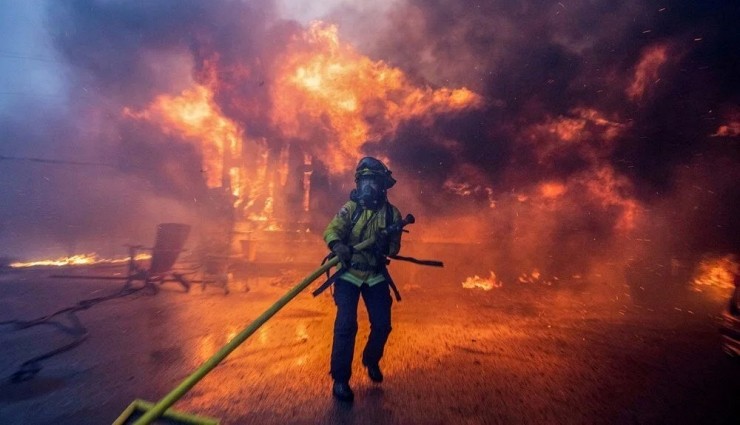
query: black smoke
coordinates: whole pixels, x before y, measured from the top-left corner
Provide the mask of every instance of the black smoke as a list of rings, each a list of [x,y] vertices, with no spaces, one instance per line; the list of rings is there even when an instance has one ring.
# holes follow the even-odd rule
[[[740,250],[740,227],[736,218],[740,204],[740,190],[735,182],[740,161],[737,137],[710,137],[724,121],[730,120],[727,110],[738,110],[740,69],[730,53],[740,40],[736,20],[740,16],[737,3],[722,1],[699,3],[671,1],[585,2],[521,1],[492,2],[410,1],[393,11],[391,29],[378,37],[371,53],[403,69],[420,81],[438,85],[467,86],[486,96],[486,109],[457,117],[441,117],[433,128],[407,129],[388,145],[401,168],[416,170],[423,180],[437,185],[456,168],[449,161],[474,164],[488,176],[499,195],[550,179],[563,179],[581,172],[589,166],[579,156],[568,153],[557,165],[537,163],[536,146],[521,143],[529,128],[552,117],[572,116],[574,108],[593,108],[627,126],[602,160],[631,182],[630,194],[655,215],[664,215],[670,226],[685,235],[676,248],[695,252]],[[632,100],[625,93],[644,52],[652,46],[667,45],[668,59],[640,99]],[[450,137],[460,143],[452,159],[424,141]],[[684,202],[695,186],[708,195],[692,204]],[[608,232],[608,222],[595,235]]]

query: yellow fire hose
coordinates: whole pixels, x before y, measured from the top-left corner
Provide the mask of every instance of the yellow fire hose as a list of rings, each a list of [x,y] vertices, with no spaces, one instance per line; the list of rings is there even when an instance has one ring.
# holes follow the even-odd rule
[[[201,424],[206,423],[213,424],[218,422],[211,418],[204,418],[200,419],[194,416],[174,411],[168,409],[202,379],[223,360],[291,300],[329,269],[340,262],[336,256],[318,268],[285,294],[281,298],[258,317],[196,370],[186,378],[175,388],[154,405],[137,399],[112,425],[125,425],[135,406],[146,411],[133,425],[147,425],[163,415],[186,422],[184,423]],[[375,237],[373,236],[352,248],[357,251],[370,247],[375,241]],[[404,224],[413,222],[413,216],[409,221],[407,216]]]

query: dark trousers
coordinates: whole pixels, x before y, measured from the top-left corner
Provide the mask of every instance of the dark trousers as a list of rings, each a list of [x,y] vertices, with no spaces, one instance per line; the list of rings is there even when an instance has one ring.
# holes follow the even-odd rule
[[[361,294],[367,309],[371,328],[369,337],[363,353],[363,365],[374,365],[378,364],[383,354],[385,344],[391,331],[391,308],[392,302],[388,282],[383,282],[370,286],[364,284],[360,287],[339,278],[334,285],[334,299],[337,306],[337,313],[334,328],[334,335],[331,358],[331,375],[335,381],[348,382],[350,378],[357,330],[357,313],[358,301]]]

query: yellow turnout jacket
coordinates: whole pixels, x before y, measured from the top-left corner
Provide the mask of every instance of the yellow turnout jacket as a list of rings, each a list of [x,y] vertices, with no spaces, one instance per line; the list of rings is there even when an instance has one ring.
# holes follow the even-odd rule
[[[353,227],[352,220],[358,208],[363,208],[350,199],[340,210],[328,225],[323,235],[325,242],[330,245],[333,241],[341,241],[348,245],[353,246],[367,239],[380,230],[384,229],[393,223],[401,221],[401,215],[398,209],[388,202],[376,211],[364,209]],[[343,274],[341,278],[359,286],[365,283],[371,286],[384,281],[382,258],[378,258],[371,247],[361,251],[354,252],[352,258],[349,271]],[[400,249],[401,234],[389,235],[389,251],[385,255],[397,255]],[[392,223],[387,221],[388,217],[392,217]]]

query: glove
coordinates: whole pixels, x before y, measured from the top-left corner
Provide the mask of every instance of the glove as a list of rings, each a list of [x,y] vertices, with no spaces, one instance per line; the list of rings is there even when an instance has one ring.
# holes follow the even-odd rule
[[[331,244],[330,248],[337,258],[338,257],[344,268],[349,268],[351,262],[352,256],[352,248],[345,244],[340,241],[336,241]]]

